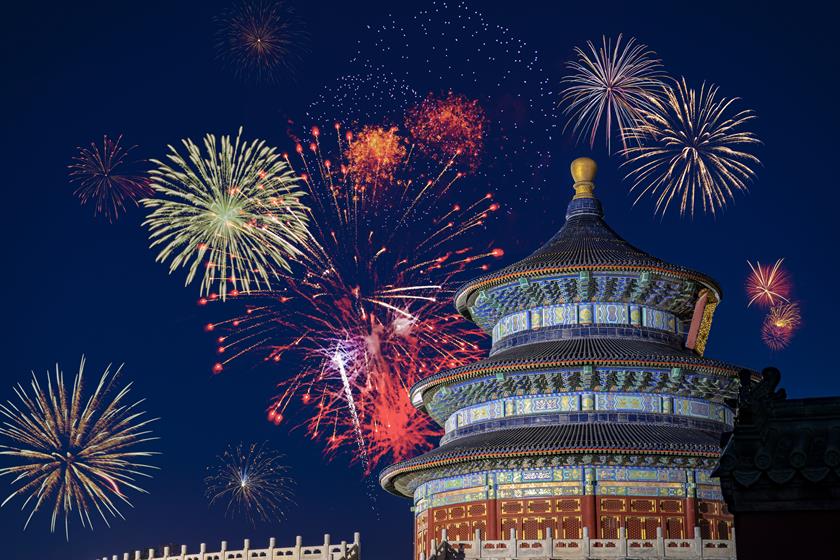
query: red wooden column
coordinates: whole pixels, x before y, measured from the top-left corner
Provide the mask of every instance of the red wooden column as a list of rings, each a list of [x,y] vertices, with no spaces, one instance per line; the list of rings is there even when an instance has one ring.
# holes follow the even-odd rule
[[[498,512],[499,505],[498,500],[494,497],[493,497],[487,501],[487,534],[485,538],[487,540],[499,540],[500,526]],[[493,492],[492,496],[496,496]]]
[[[687,471],[686,498],[685,504],[686,520],[686,532],[687,538],[691,539],[694,538],[694,529],[697,523],[697,514],[696,491],[695,475],[694,471]]]
[[[596,518],[595,473],[594,469],[590,468],[586,468],[584,472],[584,494],[582,498],[581,508],[583,520],[583,526],[589,528],[589,538],[598,538]]]

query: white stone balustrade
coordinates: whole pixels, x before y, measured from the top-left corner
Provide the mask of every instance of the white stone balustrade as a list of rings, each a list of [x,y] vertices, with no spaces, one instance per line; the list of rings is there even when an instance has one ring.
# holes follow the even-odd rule
[[[533,540],[521,540],[516,538],[515,530],[511,530],[508,540],[481,540],[479,530],[471,541],[447,541],[457,551],[463,546],[464,559],[531,560],[680,560],[736,560],[734,532],[731,540],[705,540],[700,537],[700,527],[695,527],[693,539],[663,539],[661,528],[657,528],[657,536],[653,539],[626,539],[625,528],[620,528],[618,539],[589,539],[588,528],[583,528],[583,539],[554,539],[549,528],[545,539]],[[431,550],[436,550],[438,543],[433,540]],[[448,538],[444,529],[442,536],[443,541]],[[422,559],[428,558],[429,554],[421,554]]]
[[[137,550],[133,554],[125,553],[121,556],[104,557],[100,560],[351,560],[358,560],[360,556],[360,533],[354,533],[353,542],[342,541],[336,544],[331,543],[330,534],[325,534],[323,544],[315,546],[303,546],[301,536],[296,537],[295,545],[291,547],[277,547],[275,538],[271,538],[267,548],[252,548],[249,539],[245,539],[242,549],[236,550],[229,550],[227,541],[222,541],[219,552],[208,552],[206,545],[201,543],[198,553],[187,553],[187,545],[182,545],[179,552],[171,551],[169,547],[164,547],[163,556],[156,556],[155,549],[148,549],[146,555]]]

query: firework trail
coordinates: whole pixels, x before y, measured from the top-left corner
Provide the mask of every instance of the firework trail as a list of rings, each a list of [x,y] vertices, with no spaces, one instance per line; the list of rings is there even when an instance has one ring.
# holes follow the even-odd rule
[[[743,127],[756,117],[752,111],[744,110],[730,114],[733,105],[738,99],[718,98],[718,87],[702,85],[699,91],[688,87],[684,79],[664,88],[664,100],[656,104],[656,110],[644,110],[642,119],[625,131],[627,137],[639,141],[640,145],[630,145],[621,152],[629,159],[623,164],[631,168],[626,177],[634,182],[631,190],[639,192],[635,202],[648,195],[656,199],[656,212],[664,214],[672,202],[678,202],[681,215],[688,211],[693,215],[698,198],[704,211],[714,214],[739,192],[747,192],[747,183],[755,177],[753,166],[760,164],[759,158],[745,150],[761,143],[755,135]]]
[[[302,55],[308,48],[309,39],[302,20],[298,17],[290,4],[281,0],[246,0],[235,5],[217,18],[216,45],[218,58],[238,76],[260,82],[277,83],[282,75],[294,77],[296,66],[301,62]]]
[[[588,52],[576,46],[577,60],[567,62],[567,68],[572,72],[560,81],[565,84],[561,96],[561,104],[568,119],[564,130],[570,126],[579,141],[587,135],[590,147],[594,147],[598,131],[603,123],[608,154],[612,151],[611,144],[615,125],[621,138],[624,149],[627,149],[627,141],[634,136],[628,133],[641,117],[644,112],[653,110],[662,90],[664,74],[661,62],[646,45],[636,43],[633,37],[622,46],[621,33],[614,42],[602,36],[602,44],[598,49],[592,41],[587,42]]]
[[[12,457],[18,464],[0,469],[0,476],[11,476],[14,490],[3,502],[2,506],[17,497],[25,498],[22,509],[30,508],[25,528],[38,511],[51,509],[51,530],[54,531],[59,516],[64,516],[65,534],[69,541],[69,520],[71,513],[76,512],[83,527],[93,527],[91,515],[98,513],[108,526],[108,516],[122,518],[117,501],[132,505],[123,491],[130,490],[146,493],[136,484],[137,477],[150,477],[144,470],[155,468],[136,460],[155,455],[154,452],[138,450],[138,446],[155,439],[147,428],[155,419],[145,419],[138,407],[142,401],[131,403],[126,401],[132,384],[120,388],[115,384],[123,366],[112,373],[110,367],[106,368],[93,392],[88,395],[84,390],[84,371],[85,361],[83,357],[69,393],[63,374],[56,365],[55,377],[47,376],[47,385],[43,388],[34,373],[30,393],[19,384],[14,390],[19,402],[0,403],[0,413],[5,419],[0,432],[11,443],[0,445],[0,455]]]
[[[104,135],[101,148],[92,141],[89,148],[79,147],[77,155],[73,157],[73,162],[68,166],[70,181],[80,185],[74,192],[83,205],[93,202],[95,215],[103,214],[111,222],[116,221],[121,213],[125,211],[126,204],[137,205],[139,199],[153,195],[154,191],[150,188],[145,177],[126,174],[122,173],[122,168],[126,163],[126,158],[134,147],[126,148],[120,145],[122,138],[122,134],[114,140]]]
[[[789,275],[782,265],[784,259],[780,258],[771,266],[763,266],[758,260],[754,265],[748,261],[751,272],[747,279],[748,307],[755,303],[761,306],[773,306],[783,302],[789,302],[791,283]]]
[[[464,197],[465,175],[458,168],[456,152],[443,165],[424,157],[396,128],[364,126],[358,135],[335,125],[334,141],[324,140],[319,128],[313,128],[309,141],[297,143],[294,166],[309,191],[311,203],[311,251],[297,259],[283,289],[244,296],[245,312],[234,318],[206,325],[209,331],[218,332],[219,363],[213,369],[218,374],[232,361],[255,351],[284,368],[278,395],[268,412],[269,420],[281,424],[291,404],[311,437],[325,442],[325,450],[331,456],[350,445],[364,451],[353,455],[369,473],[386,455],[399,459],[412,451],[429,448],[430,424],[410,424],[416,413],[408,400],[408,387],[421,378],[439,370],[470,362],[480,356],[479,331],[458,320],[448,301],[457,278],[472,267],[488,267],[481,261],[502,255],[501,249],[472,247],[489,216],[500,207],[488,194],[463,205],[451,200]],[[383,162],[395,153],[400,154],[399,164],[382,176]],[[390,426],[407,426],[397,447]],[[398,138],[406,155],[391,142],[379,141],[384,137]],[[401,404],[383,410],[387,402]],[[382,413],[391,415],[385,423]]]
[[[241,141],[242,128],[232,143],[230,136],[222,136],[220,146],[212,133],[204,137],[204,154],[200,146],[189,139],[182,141],[188,152],[188,160],[170,145],[169,163],[151,159],[157,167],[151,171],[152,185],[159,197],[140,201],[151,211],[144,223],[150,230],[151,247],[161,247],[156,259],[159,263],[168,260],[170,274],[181,267],[189,267],[185,284],[192,283],[200,266],[204,268],[200,294],[224,300],[228,294],[270,288],[272,278],[279,278],[277,269],[289,269],[288,259],[300,255],[307,241],[307,210],[301,201],[303,193],[286,160],[260,139],[253,142]],[[215,283],[218,293],[212,291]]]
[[[208,474],[205,480],[207,497],[211,505],[221,502],[226,502],[226,516],[243,515],[255,526],[257,520],[273,523],[285,517],[285,506],[292,502],[294,480],[287,475],[289,469],[283,462],[284,456],[262,444],[253,443],[248,445],[229,446],[213,466],[208,468]]]

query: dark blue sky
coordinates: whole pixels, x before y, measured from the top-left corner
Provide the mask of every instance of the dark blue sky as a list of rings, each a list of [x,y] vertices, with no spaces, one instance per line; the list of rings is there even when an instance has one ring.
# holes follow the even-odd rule
[[[356,39],[394,14],[397,19],[415,15],[414,3],[318,2],[299,6],[313,40],[297,83],[268,86],[244,85],[217,67],[213,46],[214,16],[225,8],[225,2],[23,3],[6,7],[3,20],[3,218],[0,222],[6,255],[2,399],[11,398],[11,386],[60,362],[71,373],[84,353],[92,370],[120,361],[159,422],[160,470],[123,520],[90,532],[75,526],[68,545],[61,534],[48,534],[48,515],[38,515],[25,533],[18,501],[0,510],[4,558],[49,560],[88,559],[161,544],[237,542],[249,536],[259,542],[272,536],[291,543],[296,533],[315,544],[327,530],[338,540],[361,530],[367,558],[409,558],[412,536],[409,503],[379,492],[373,513],[359,472],[341,458],[324,464],[320,450],[300,433],[274,428],[265,421],[264,408],[278,373],[267,368],[240,368],[212,378],[213,343],[200,328],[209,318],[195,304],[197,290],[153,261],[137,209],[114,225],[92,218],[90,208],[80,208],[67,181],[66,167],[77,145],[122,132],[143,156],[160,156],[166,144],[208,132],[233,132],[243,124],[248,134],[284,145],[286,116],[301,116],[310,101],[338,76],[358,70],[347,64]],[[707,272],[722,284],[724,293],[706,354],[755,368],[777,364],[790,396],[840,394],[833,351],[836,338],[837,226],[836,131],[837,53],[833,15],[805,3],[776,9],[728,2],[682,3],[537,2],[493,5],[483,6],[488,22],[502,24],[543,54],[544,67],[556,84],[575,44],[624,31],[655,49],[673,74],[684,74],[694,83],[709,80],[759,113],[754,128],[765,144],[758,152],[764,164],[752,192],[716,218],[653,218],[650,204],[633,205],[616,165],[600,147],[592,152],[558,136],[552,143],[554,182],[527,201],[503,180],[486,178],[509,213],[491,234],[506,251],[504,265],[527,254],[559,229],[569,195],[568,162],[578,155],[593,155],[600,164],[598,191],[609,223],[633,243],[662,258]],[[298,479],[298,506],[281,525],[252,528],[207,509],[201,484],[205,466],[228,442],[268,440],[286,452]],[[759,340],[760,312],[746,309],[743,286],[747,259],[769,262],[785,256],[803,309],[804,325],[787,351],[772,355]]]

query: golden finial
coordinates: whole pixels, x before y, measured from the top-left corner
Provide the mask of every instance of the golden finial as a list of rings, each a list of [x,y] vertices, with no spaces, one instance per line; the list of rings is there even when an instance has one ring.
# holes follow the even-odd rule
[[[597,172],[597,164],[592,158],[582,157],[573,160],[570,167],[572,176],[575,182],[573,187],[575,190],[574,198],[594,198],[593,191],[595,186],[593,181]]]

